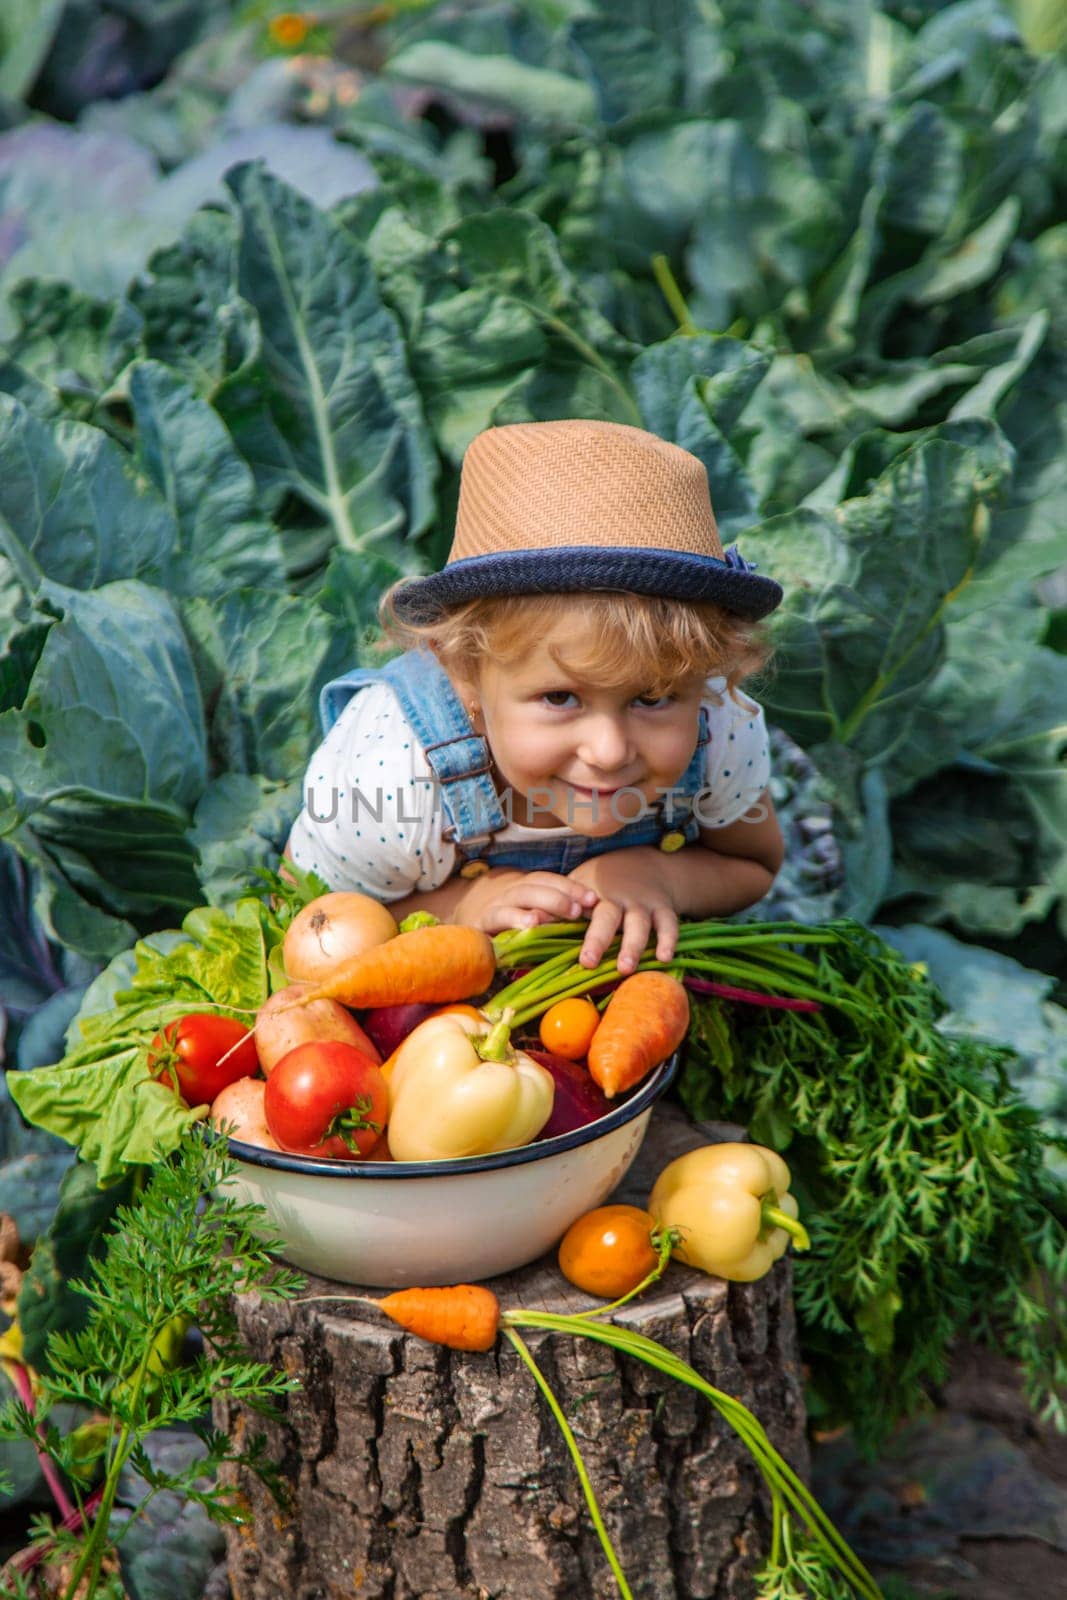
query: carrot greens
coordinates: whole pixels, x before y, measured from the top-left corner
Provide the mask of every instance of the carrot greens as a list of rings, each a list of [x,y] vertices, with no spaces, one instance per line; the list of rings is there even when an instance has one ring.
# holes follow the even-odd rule
[[[33,1376],[34,1408],[16,1397],[0,1409],[0,1438],[29,1438],[64,1479],[77,1514],[42,1532],[48,1559],[60,1558],[68,1575],[60,1600],[86,1593],[100,1597],[123,1594],[114,1557],[126,1531],[162,1490],[198,1503],[214,1522],[233,1521],[241,1514],[236,1494],[214,1480],[223,1465],[251,1470],[277,1492],[280,1481],[258,1438],[239,1445],[210,1425],[212,1399],[223,1393],[268,1416],[296,1382],[267,1364],[251,1361],[239,1335],[232,1296],[252,1291],[266,1299],[290,1299],[304,1286],[301,1277],[272,1261],[268,1252],[277,1242],[263,1236],[263,1212],[215,1192],[236,1167],[220,1146],[193,1132],[168,1160],[159,1160],[136,1203],[119,1208],[103,1255],[76,1289],[89,1303],[87,1324],[78,1332],[51,1335],[46,1368]],[[146,1453],[146,1440],[160,1429],[190,1426],[203,1442],[203,1453],[179,1472],[165,1470]],[[146,1485],[142,1501],[122,1524],[114,1516],[121,1475],[132,1466]],[[83,1407],[94,1420],[66,1437],[46,1420],[61,1406]],[[204,1337],[198,1353],[186,1362],[181,1348],[185,1330],[195,1321]],[[33,1545],[20,1560],[25,1572],[37,1562]]]
[[[899,1417],[913,1412],[944,1375],[952,1342],[966,1336],[1003,1350],[1021,1363],[1029,1401],[1041,1417],[1067,1432],[1067,1329],[1055,1311],[1067,1288],[1067,1192],[1049,1167],[1049,1157],[1064,1149],[1010,1085],[1011,1050],[947,1030],[945,1004],[921,967],[910,964],[874,933],[858,925],[841,925],[837,943],[819,952],[819,984],[830,994],[843,985],[862,998],[860,1006],[829,1005],[817,1014],[729,1005],[694,995],[680,1096],[693,1116],[744,1122],[753,1139],[786,1154],[811,1234],[812,1251],[793,1262],[800,1340],[810,1372],[808,1410],[820,1427],[849,1421],[861,1443],[873,1450]]]

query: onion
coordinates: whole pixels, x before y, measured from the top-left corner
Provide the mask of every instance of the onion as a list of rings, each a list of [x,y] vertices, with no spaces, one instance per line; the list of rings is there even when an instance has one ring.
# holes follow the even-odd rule
[[[382,1059],[387,1059],[415,1027],[439,1010],[440,1006],[428,1003],[415,1002],[367,1009],[362,1015],[363,1027],[381,1054]]]
[[[225,1124],[235,1125],[228,1129],[229,1136],[240,1141],[273,1150],[280,1148],[267,1128],[264,1106],[265,1082],[259,1078],[245,1077],[228,1085],[219,1093],[211,1107],[210,1118],[212,1126],[220,1128]]]
[[[283,955],[286,974],[291,979],[319,982],[333,974],[341,963],[396,936],[399,930],[396,921],[385,906],[362,893],[341,891],[328,893],[308,903],[293,920],[286,933],[283,944]]]
[[[550,1138],[582,1127],[608,1114],[614,1107],[594,1081],[583,1063],[566,1059],[551,1052],[524,1047],[524,1052],[550,1072],[555,1083],[555,1095],[551,1115],[538,1136],[539,1140]]]
[[[381,1059],[378,1049],[353,1015],[341,1003],[328,999],[320,999],[303,1006],[294,1006],[293,1001],[313,987],[311,982],[297,982],[275,992],[258,1011],[255,1027],[256,1048],[263,1072],[268,1075],[282,1057],[301,1044],[317,1041],[339,1041],[353,1045],[379,1064]]]

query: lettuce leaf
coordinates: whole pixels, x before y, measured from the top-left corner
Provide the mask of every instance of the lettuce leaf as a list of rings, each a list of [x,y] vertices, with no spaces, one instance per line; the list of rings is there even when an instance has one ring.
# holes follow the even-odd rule
[[[171,1090],[153,1080],[148,1069],[148,1047],[161,1026],[191,1011],[220,1011],[251,1018],[270,993],[269,956],[283,934],[282,922],[260,899],[241,898],[231,916],[215,907],[198,907],[183,920],[180,935],[158,935],[135,945],[132,977],[128,951],[119,956],[92,986],[68,1033],[69,1051],[58,1063],[7,1076],[11,1095],[24,1117],[65,1140],[96,1165],[98,1182],[102,1185],[176,1147],[186,1129],[205,1115],[207,1107],[187,1107]],[[110,990],[113,969],[127,986]]]

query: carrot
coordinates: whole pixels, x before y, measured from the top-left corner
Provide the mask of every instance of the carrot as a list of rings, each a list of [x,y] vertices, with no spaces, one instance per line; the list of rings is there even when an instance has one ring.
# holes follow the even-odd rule
[[[496,1341],[500,1318],[500,1302],[491,1290],[477,1285],[463,1284],[449,1287],[413,1288],[392,1293],[376,1303],[383,1312],[407,1331],[427,1341],[466,1351],[488,1351]]]
[[[622,981],[613,993],[590,1044],[587,1060],[590,1074],[608,1098],[633,1087],[682,1043],[689,1023],[689,999],[683,984],[666,973],[648,971],[636,973]]]
[[[306,1004],[317,999],[332,999],[356,1009],[420,1002],[463,1001],[488,989],[497,969],[492,939],[480,930],[466,926],[441,923],[404,932],[341,963],[329,977],[311,987],[295,1004]]]

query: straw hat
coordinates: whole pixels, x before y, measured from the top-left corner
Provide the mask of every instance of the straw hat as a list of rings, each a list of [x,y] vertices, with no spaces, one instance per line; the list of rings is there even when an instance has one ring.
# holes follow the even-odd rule
[[[417,624],[436,620],[445,609],[475,598],[605,590],[714,602],[750,621],[764,617],[782,601],[782,588],[742,559],[735,547],[724,553],[712,509],[706,469],[695,455],[638,428],[603,421],[563,420],[493,427],[474,438],[464,458],[454,539],[446,566],[438,573],[405,581],[393,596],[397,616]]]

